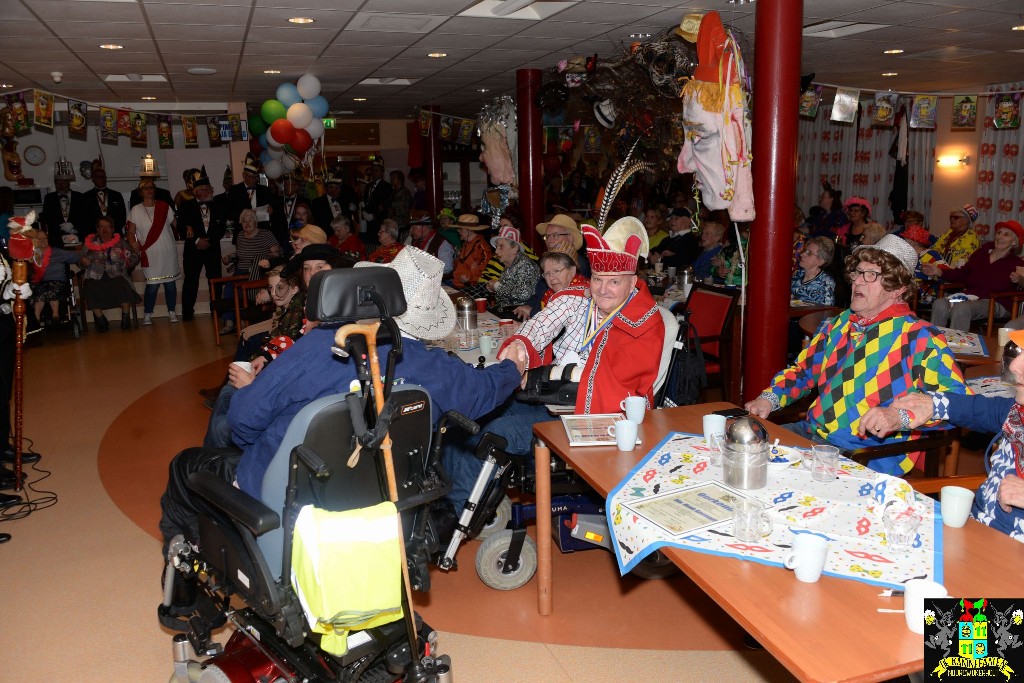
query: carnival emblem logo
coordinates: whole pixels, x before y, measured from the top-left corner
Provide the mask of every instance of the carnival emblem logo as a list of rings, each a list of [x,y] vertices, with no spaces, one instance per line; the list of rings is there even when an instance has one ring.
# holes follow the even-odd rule
[[[1024,671],[1024,602],[1010,599],[961,598],[946,598],[927,601],[925,606],[924,661],[928,680],[946,680],[966,678],[987,678],[1009,681],[1017,680],[1018,673]]]

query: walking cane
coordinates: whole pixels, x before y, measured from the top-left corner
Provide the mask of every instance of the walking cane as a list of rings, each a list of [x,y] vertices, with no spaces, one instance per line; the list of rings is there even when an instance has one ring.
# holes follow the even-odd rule
[[[379,320],[371,323],[357,323],[344,325],[335,333],[335,345],[344,349],[349,335],[361,335],[365,337],[370,365],[376,415],[380,415],[384,405],[384,392],[376,341],[376,336],[381,324]],[[415,667],[417,661],[418,643],[414,615],[412,611],[412,596],[405,551],[405,538],[400,514],[398,516],[399,542],[403,584],[403,599],[406,615],[406,623],[410,649],[410,656]],[[385,466],[389,500],[397,505],[398,501],[398,493],[390,435],[386,433],[381,445]]]
[[[22,442],[23,420],[23,346],[25,335],[25,303],[20,292],[16,292],[13,309],[15,325],[15,370],[13,387],[14,395],[14,411],[15,415],[13,441],[15,455],[14,461],[15,491],[21,491],[23,487],[22,482]],[[27,261],[18,259],[12,263],[12,282],[19,287],[27,282]]]

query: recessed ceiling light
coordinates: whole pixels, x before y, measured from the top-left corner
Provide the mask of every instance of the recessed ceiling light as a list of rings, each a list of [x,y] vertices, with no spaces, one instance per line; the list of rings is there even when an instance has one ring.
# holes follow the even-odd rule
[[[1010,30],[1019,31],[1024,31],[1024,25],[1020,25],[1016,26],[1015,26]]]
[[[355,97],[357,98],[353,98],[353,101],[359,102],[363,102],[367,100],[367,98],[359,97]]]
[[[486,93],[490,91],[488,88],[479,88],[477,91],[481,93]]]
[[[212,75],[217,73],[216,69],[209,67],[193,67],[188,69],[188,73],[194,75]]]
[[[888,49],[890,50],[886,50],[882,53],[889,55],[903,54],[905,50],[901,49]]]
[[[886,77],[894,77],[899,75],[898,72],[885,72],[881,74],[881,76]]]
[[[4,89],[13,87],[13,85],[8,83],[2,83],[1,85],[0,83],[0,88],[4,88]]]
[[[108,43],[106,44],[101,44],[99,47],[103,49],[112,50],[118,50],[123,49],[123,46],[119,44]]]
[[[142,96],[141,99],[144,100],[151,101],[155,101],[157,98],[153,96]]]
[[[433,58],[442,58],[447,56],[447,53],[443,52],[432,52],[427,54],[427,56]]]
[[[300,24],[309,24],[314,23],[314,19],[307,17],[293,17],[288,19],[289,23]]]
[[[265,74],[271,75],[276,74],[280,74],[281,72],[280,70],[272,69],[267,69],[262,71]]]
[[[633,33],[629,34],[629,38],[638,39],[650,38],[652,34],[644,32],[642,33]]]

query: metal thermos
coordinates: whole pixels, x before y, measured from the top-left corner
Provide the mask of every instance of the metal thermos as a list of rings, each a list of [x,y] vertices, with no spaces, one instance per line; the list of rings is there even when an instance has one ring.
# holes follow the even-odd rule
[[[460,329],[467,330],[473,330],[477,329],[477,314],[475,302],[472,298],[465,296],[460,296],[455,302],[457,317],[457,324]]]
[[[745,490],[763,489],[767,484],[767,468],[769,449],[766,430],[761,423],[751,417],[742,417],[734,420],[727,426],[725,442],[723,446],[723,480],[726,485]]]
[[[693,271],[691,267],[687,267],[678,272],[676,277],[678,289],[683,292],[684,298],[688,297],[694,281]]]

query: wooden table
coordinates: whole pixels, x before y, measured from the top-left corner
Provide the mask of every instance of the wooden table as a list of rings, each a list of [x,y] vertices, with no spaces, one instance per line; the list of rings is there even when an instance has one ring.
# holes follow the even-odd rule
[[[923,637],[908,630],[901,614],[877,614],[876,608],[902,609],[902,600],[877,597],[880,587],[824,575],[816,584],[799,583],[786,569],[736,559],[665,547],[661,550],[799,679],[807,681],[879,681],[900,676],[923,668]],[[560,421],[534,425],[537,485],[538,609],[543,616],[552,613],[551,516],[542,510],[550,510],[550,451],[569,463],[602,497],[607,495],[653,447],[672,431],[702,432],[701,417],[712,411],[735,406],[723,402],[648,412],[639,430],[644,445],[626,454],[613,447],[570,448]],[[979,595],[1010,596],[1020,593],[1018,576],[1024,561],[1024,545],[971,519],[963,529],[944,528],[944,584],[953,596]],[[808,446],[809,442],[765,421],[771,439],[778,437],[784,445]]]
[[[789,315],[790,319],[799,319],[810,314],[820,314],[819,321],[825,317],[833,317],[843,310],[835,306],[828,306],[821,304],[809,304],[793,305],[791,304],[789,308]]]

